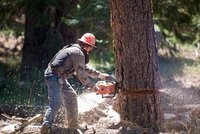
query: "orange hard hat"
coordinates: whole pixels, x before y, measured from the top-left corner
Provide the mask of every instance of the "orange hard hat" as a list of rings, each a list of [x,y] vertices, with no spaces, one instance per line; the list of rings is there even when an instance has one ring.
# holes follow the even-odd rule
[[[96,39],[94,35],[90,33],[86,33],[79,39],[78,40],[89,45],[93,47],[96,47],[95,43]]]

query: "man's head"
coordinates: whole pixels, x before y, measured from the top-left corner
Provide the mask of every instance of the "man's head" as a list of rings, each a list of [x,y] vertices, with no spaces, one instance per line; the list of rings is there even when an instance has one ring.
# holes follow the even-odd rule
[[[94,49],[92,48],[96,48],[96,47],[95,43],[96,39],[94,35],[90,33],[86,33],[79,39],[77,40],[80,41],[80,44],[83,49],[87,51],[87,53],[88,53]]]

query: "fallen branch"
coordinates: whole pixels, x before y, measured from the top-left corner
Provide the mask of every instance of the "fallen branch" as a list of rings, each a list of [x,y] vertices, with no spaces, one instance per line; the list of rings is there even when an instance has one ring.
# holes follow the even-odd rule
[[[19,117],[14,117],[16,116],[9,117],[11,116],[4,114],[0,114],[9,120],[13,120],[23,123],[28,121],[28,119],[26,119]]]
[[[22,130],[27,126],[32,123],[37,122],[43,118],[43,115],[41,114],[37,114],[37,115],[28,120],[20,125],[12,125],[15,127],[10,128],[12,127],[6,126],[3,128],[2,127],[1,133],[15,134],[20,131],[24,131]],[[12,118],[8,116],[7,115],[8,119],[12,119]]]
[[[10,120],[12,120],[12,119],[9,115],[5,114],[1,114],[1,115]]]

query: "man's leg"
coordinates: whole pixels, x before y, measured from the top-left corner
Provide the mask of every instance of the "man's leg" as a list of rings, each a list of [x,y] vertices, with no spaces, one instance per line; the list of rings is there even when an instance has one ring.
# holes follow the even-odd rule
[[[65,125],[69,127],[67,128],[77,128],[78,126],[78,108],[77,95],[73,88],[72,87],[67,80],[66,83],[62,88],[62,92],[64,103],[65,108],[66,112],[65,119]]]
[[[61,97],[60,99],[61,91],[61,84],[59,82],[58,78],[56,78],[52,76],[52,77],[46,79],[46,81],[48,88],[48,93],[49,107],[45,114],[43,121],[42,128],[44,127],[44,130],[46,126],[51,127],[52,124],[54,120],[55,116],[59,109],[61,104]],[[41,130],[42,132],[42,129]]]

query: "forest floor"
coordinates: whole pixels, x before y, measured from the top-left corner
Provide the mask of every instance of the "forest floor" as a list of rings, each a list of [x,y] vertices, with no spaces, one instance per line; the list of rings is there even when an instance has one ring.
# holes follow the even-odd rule
[[[200,67],[199,69],[191,72],[187,70],[182,72],[181,71],[181,75],[175,75],[166,78],[162,77],[163,88],[161,91],[161,98],[164,117],[162,130],[160,134],[166,133],[165,134],[200,134]],[[81,125],[83,126],[87,125],[87,129],[81,131],[86,134],[135,134],[152,133],[147,129],[142,128],[134,123],[129,122],[120,120],[120,116],[115,110],[114,104],[116,97],[112,98],[104,98],[94,93],[83,93],[78,97],[79,111],[79,120]],[[59,112],[52,130],[52,134],[58,134],[72,132],[72,130],[65,129],[63,125],[64,119],[63,115],[64,115],[62,108]],[[39,133],[41,122],[37,123],[34,123],[26,127],[23,131],[18,132],[24,134],[35,134]],[[0,120],[0,133],[4,129],[6,130],[5,126],[9,126],[9,130],[13,129],[13,124],[20,124],[18,121],[4,118]],[[183,51],[180,56],[188,61],[194,61],[194,52],[190,51]],[[184,66],[188,65],[182,64]]]

